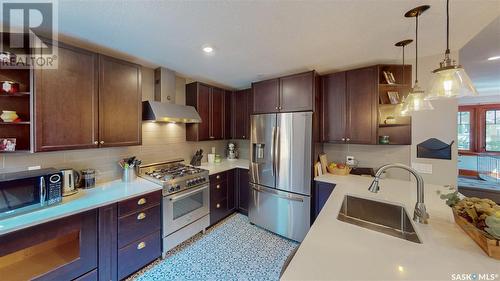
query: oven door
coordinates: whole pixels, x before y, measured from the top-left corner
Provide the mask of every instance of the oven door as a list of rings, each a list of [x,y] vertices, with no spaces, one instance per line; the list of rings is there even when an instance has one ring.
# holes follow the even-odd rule
[[[163,198],[163,236],[166,236],[209,214],[209,185],[205,185],[194,188],[168,196]]]

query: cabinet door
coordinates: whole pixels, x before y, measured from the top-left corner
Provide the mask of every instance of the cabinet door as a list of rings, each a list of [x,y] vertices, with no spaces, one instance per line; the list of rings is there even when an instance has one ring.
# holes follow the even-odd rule
[[[233,103],[232,108],[234,108],[232,119],[233,125],[233,139],[248,139],[249,137],[248,132],[249,134],[249,116],[248,107],[249,93],[249,89],[245,90],[242,90],[234,92],[233,99]]]
[[[293,75],[280,78],[280,111],[284,112],[301,111],[309,111],[313,110],[314,92],[314,85],[315,87],[314,78],[314,71]]]
[[[227,206],[228,212],[231,213],[235,210],[236,206],[236,196],[235,177],[236,171],[237,170],[233,169],[226,172],[227,186],[227,202],[228,200]]]
[[[142,128],[142,109],[141,102],[142,98],[141,81],[141,69],[139,65],[133,64],[128,62],[105,56],[99,56],[99,137],[101,146],[121,146],[140,145],[142,142],[141,134]]]
[[[321,142],[333,142],[344,143],[346,136],[346,121],[347,117],[346,104],[346,72],[340,72],[338,73],[330,74],[322,77],[322,110],[321,125],[322,123],[321,138]]]
[[[378,76],[376,67],[369,67],[350,71],[347,71],[346,78],[347,83],[348,111],[348,142],[358,144],[376,144],[377,117],[378,94],[377,91]]]
[[[335,184],[326,183],[322,182],[315,182],[314,189],[314,211],[313,222],[319,214],[333,191],[335,186]]]
[[[97,268],[97,218],[96,211],[92,210],[35,226],[15,232],[0,236],[0,276],[6,277],[10,280],[72,280],[84,274]]]
[[[249,174],[247,169],[238,169],[238,210],[242,213],[246,215],[248,214],[249,200],[250,191],[249,186]]]
[[[197,129],[198,136],[197,140],[206,140],[210,139],[210,87],[206,85],[198,83],[198,87],[196,95],[195,94],[196,100],[195,107],[200,115],[202,122],[199,124],[187,124],[190,125],[194,125]],[[194,139],[189,139],[192,140]]]
[[[97,65],[97,54],[59,43],[58,69],[37,69],[34,74],[35,84],[35,151],[43,151],[89,148],[97,147],[98,135],[98,88]]]
[[[98,280],[118,280],[117,273],[117,250],[118,252],[117,241],[118,236],[117,229],[117,216],[118,218],[117,203],[99,208],[98,213],[98,239],[99,243],[98,252]]]
[[[252,101],[253,107],[253,114],[265,113],[269,113],[278,112],[279,100],[280,93],[279,88],[279,79],[272,79],[269,80],[253,83],[252,87],[253,95]]]
[[[219,88],[213,87],[210,96],[210,122],[211,128],[210,139],[220,140],[224,138],[224,109],[225,91]]]
[[[234,113],[232,109],[233,107],[233,96],[234,92],[226,90],[225,92],[224,103],[224,139],[229,139],[234,138],[233,135],[234,134],[233,127],[233,118],[232,116]]]

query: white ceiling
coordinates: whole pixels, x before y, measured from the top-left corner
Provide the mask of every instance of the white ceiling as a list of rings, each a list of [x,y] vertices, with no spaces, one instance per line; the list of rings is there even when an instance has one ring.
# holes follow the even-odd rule
[[[500,17],[498,17],[487,26],[471,40],[460,49],[459,58],[462,65],[470,77],[482,98],[477,101],[484,101],[482,97],[496,95],[496,102],[500,102],[500,60],[489,61],[488,58],[495,56],[500,56]],[[473,100],[470,99],[464,99],[465,102]]]
[[[390,61],[400,58],[400,50],[392,45],[399,40],[414,37],[414,20],[402,17],[406,11],[418,5],[427,4],[433,6],[420,19],[419,55],[425,56],[443,52],[445,48],[445,0],[439,0],[361,0],[355,1],[341,0],[319,1],[139,1],[133,0],[81,1],[59,0],[59,31],[64,38],[74,39],[132,56],[150,66],[163,66],[174,70],[181,75],[236,88],[248,87],[252,81],[304,70],[315,69],[321,73],[374,63]],[[451,48],[457,50],[500,14],[500,0],[452,0],[451,5]],[[214,46],[215,54],[209,57],[201,51],[201,47],[208,43]],[[412,46],[407,53],[413,54]]]

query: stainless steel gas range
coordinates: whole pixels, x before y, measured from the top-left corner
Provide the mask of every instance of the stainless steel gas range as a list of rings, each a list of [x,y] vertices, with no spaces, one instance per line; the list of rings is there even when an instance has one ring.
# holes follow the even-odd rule
[[[201,231],[204,231],[209,225],[209,171],[192,166],[184,165],[182,159],[178,159],[170,161],[139,166],[138,171],[139,176],[163,186],[162,192],[163,196],[162,208],[163,212],[162,226],[162,236],[163,238],[162,255],[164,259],[166,252]]]

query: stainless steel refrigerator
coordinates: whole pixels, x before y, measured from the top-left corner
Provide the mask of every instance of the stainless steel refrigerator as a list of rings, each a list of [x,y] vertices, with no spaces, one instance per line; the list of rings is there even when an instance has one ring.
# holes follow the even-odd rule
[[[302,241],[310,227],[311,178],[312,170],[312,112],[297,112],[293,113],[286,113],[251,115],[250,164],[250,195],[249,214],[250,222],[254,224],[295,241]]]

